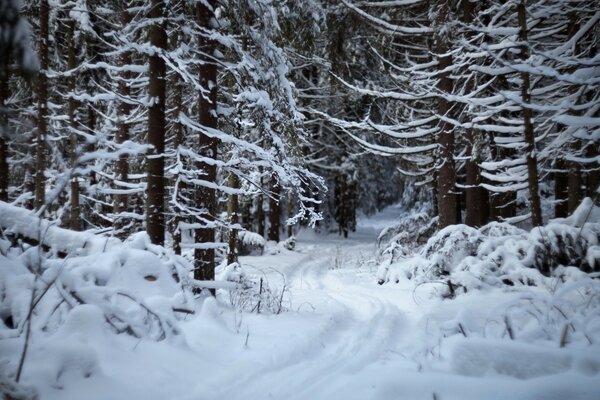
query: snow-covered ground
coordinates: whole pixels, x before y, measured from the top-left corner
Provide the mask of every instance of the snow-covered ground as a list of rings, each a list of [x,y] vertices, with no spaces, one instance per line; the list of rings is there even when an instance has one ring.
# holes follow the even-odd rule
[[[528,399],[600,399],[600,315],[589,321],[569,320],[575,331],[564,347],[542,332],[557,316],[541,309],[537,318],[548,319],[535,324],[528,317],[545,304],[555,304],[557,294],[542,288],[515,289],[499,288],[462,294],[453,300],[441,300],[427,284],[416,287],[408,280],[378,286],[375,242],[380,231],[396,219],[400,210],[391,206],[373,217],[360,219],[357,231],[346,240],[333,236],[322,236],[309,231],[301,232],[294,251],[275,246],[268,247],[264,255],[241,257],[245,270],[263,279],[281,301],[285,310],[280,313],[236,312],[228,292],[220,290],[216,301],[210,298],[203,301],[200,312],[179,323],[183,334],[158,341],[137,339],[126,334],[116,335],[109,330],[102,317],[93,306],[79,306],[71,311],[65,323],[54,333],[33,332],[21,382],[37,387],[42,399],[132,400],[265,399],[415,399],[459,400]],[[20,352],[22,339],[0,339],[0,369],[13,368]]]

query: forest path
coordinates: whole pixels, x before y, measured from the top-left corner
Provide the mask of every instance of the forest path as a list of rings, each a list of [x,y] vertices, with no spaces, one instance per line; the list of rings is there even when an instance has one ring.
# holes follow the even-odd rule
[[[297,249],[258,257],[242,257],[241,262],[264,273],[272,285],[281,285],[283,278],[289,291],[290,310],[284,316],[246,316],[241,329],[247,333],[249,344],[236,360],[238,374],[223,391],[217,390],[218,397],[237,399],[263,398],[294,399],[337,398],[348,382],[364,381],[358,385],[368,399],[378,387],[363,382],[372,378],[373,374],[363,374],[365,368],[371,365],[382,366],[392,359],[396,359],[415,370],[416,365],[403,359],[400,352],[403,335],[409,324],[398,298],[411,298],[411,291],[397,286],[389,288],[377,285],[375,277],[376,267],[373,262],[376,240],[380,230],[398,217],[399,209],[390,207],[373,217],[360,219],[356,232],[347,239],[334,235],[324,236],[305,231],[299,235]],[[362,398],[353,392],[352,398]],[[270,322],[265,325],[265,317]]]

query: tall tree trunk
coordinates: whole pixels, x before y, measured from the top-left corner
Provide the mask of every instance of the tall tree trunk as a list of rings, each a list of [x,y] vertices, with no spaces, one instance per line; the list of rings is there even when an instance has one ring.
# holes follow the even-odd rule
[[[465,220],[465,224],[475,227],[479,227],[485,225],[489,219],[489,202],[487,190],[480,186],[483,181],[480,172],[479,163],[480,161],[477,148],[478,144],[477,134],[471,130],[467,130],[467,139],[469,142],[470,152],[470,156],[465,165],[466,173],[466,182],[467,188],[465,191],[465,209],[466,213]]]
[[[532,226],[541,226],[543,222],[538,184],[537,154],[536,153],[535,138],[532,120],[532,110],[529,106],[531,99],[530,77],[528,72],[521,72],[522,86],[522,95],[523,109],[524,129],[526,148],[525,147],[528,176],[528,184],[529,188],[532,222]],[[520,27],[519,36],[519,40],[523,43],[521,47],[521,59],[526,62],[528,55],[527,41],[528,41],[525,0],[521,0],[518,7],[518,16]]]
[[[587,174],[586,186],[587,190],[586,195],[591,198],[597,203],[598,201],[598,195],[597,191],[600,185],[600,171],[598,168],[598,162],[592,163],[589,167],[590,169]],[[587,149],[586,154],[587,158],[591,159],[596,158],[600,155],[600,144],[598,141],[587,143]]]
[[[78,141],[78,136],[76,132],[79,127],[76,115],[77,103],[74,97],[76,88],[77,77],[74,71],[77,66],[76,59],[76,54],[75,33],[76,23],[74,19],[70,19],[68,25],[68,69],[72,72],[68,79],[68,86],[70,93],[68,103],[69,124],[71,129],[70,139],[71,149],[71,167],[75,168],[77,163]],[[81,223],[80,198],[79,175],[74,173],[71,179],[71,192],[70,229],[78,231],[81,230]]]
[[[475,227],[485,225],[489,216],[489,208],[487,198],[487,191],[479,185],[482,183],[479,167],[478,140],[479,133],[470,128],[466,131],[468,158],[465,162],[466,179],[465,200],[465,224]],[[463,1],[463,21],[467,26],[473,22],[475,7],[475,3],[468,1]],[[475,79],[470,79],[466,86],[467,95],[473,90],[476,85]],[[466,34],[467,40],[473,36],[473,31],[469,30]]]
[[[179,119],[179,115],[184,111],[183,104],[183,92],[182,88],[183,82],[179,73],[174,73],[171,84],[173,92],[172,99],[172,107],[173,111],[172,118],[173,122],[172,126],[173,144],[174,150],[179,154],[180,147],[185,145],[184,128]],[[176,254],[181,254],[181,245],[182,233],[178,225],[185,220],[181,216],[181,210],[174,208],[175,215],[173,219],[171,228],[173,240],[173,249]],[[181,199],[180,192],[185,192],[188,185],[179,178],[179,171],[173,177],[174,184],[173,185],[174,195],[177,200]],[[179,29],[175,29],[171,38],[171,49],[174,50],[178,48],[179,44],[179,38],[180,34]],[[175,14],[180,14],[185,12],[182,0],[177,0],[172,7]]]
[[[237,194],[229,194],[228,207],[229,223],[231,226],[229,232],[229,241],[228,245],[229,249],[227,257],[227,263],[231,264],[238,261],[238,253],[237,249],[238,245],[237,240],[238,236],[237,229],[232,226],[239,224],[240,220],[239,215],[239,200]],[[228,186],[231,188],[238,189],[240,185],[238,176],[234,173],[230,173],[229,177]]]
[[[288,218],[292,218],[294,216],[293,203],[293,199],[291,193],[289,193],[288,196],[287,208],[288,214]],[[289,238],[293,236],[293,225],[289,224],[287,224],[287,237]]]
[[[89,104],[87,108],[87,130],[90,135],[95,135],[96,118],[95,111],[93,105]],[[95,144],[93,142],[86,144],[86,151],[89,153],[93,152],[96,148]],[[90,184],[95,185],[97,182],[96,174],[92,171],[89,176]]]
[[[35,171],[35,208],[39,209],[45,204],[45,196],[46,176],[45,178],[47,137],[48,133],[47,125],[48,107],[48,86],[47,73],[49,66],[49,5],[48,0],[40,0],[39,21],[40,26],[39,49],[40,72],[38,78],[37,94],[38,98],[36,152]]]
[[[204,128],[217,128],[217,65],[211,57],[215,55],[216,43],[203,35],[199,35],[198,47],[202,55],[199,77],[202,90],[199,96],[199,122]],[[203,248],[195,248],[195,263],[194,278],[201,280],[214,280],[215,260],[215,250],[210,244],[215,242],[215,226],[207,226],[196,230],[196,242],[209,244]],[[198,206],[206,210],[205,218],[210,222],[214,220],[217,212],[217,193],[216,189],[204,187],[199,190],[198,197]],[[208,29],[213,27],[215,15],[216,0],[206,0],[197,3],[197,18],[199,26]],[[200,132],[199,139],[199,154],[204,157],[217,160],[218,140]],[[204,179],[210,183],[216,183],[217,168],[213,163],[198,162],[198,169],[205,172]]]
[[[569,214],[572,214],[582,201],[582,184],[583,183],[581,167],[579,163],[570,160],[568,163],[568,210]],[[580,151],[581,144],[579,140],[575,140],[572,150],[574,154],[578,154]]]
[[[438,140],[441,164],[438,169],[437,190],[439,221],[440,229],[450,225],[458,223],[459,219],[457,215],[457,201],[455,192],[456,184],[456,174],[454,162],[454,137],[453,128],[451,124],[440,119],[438,125],[440,130]],[[453,83],[449,71],[444,71],[452,65],[452,57],[449,53],[448,45],[442,33],[438,33],[436,40],[436,51],[438,60],[439,80],[437,86],[438,90],[442,93],[438,98],[438,107],[437,112],[440,117],[445,117],[449,112],[452,105],[442,94],[451,94],[453,89]],[[447,5],[443,5],[438,20],[441,29],[447,18]]]
[[[9,97],[8,80],[8,73],[5,77],[0,77],[0,201],[8,201],[9,172],[8,157],[8,123],[6,101]]]
[[[256,199],[256,216],[257,228],[257,232],[261,237],[265,238],[265,225],[264,202],[264,196],[259,193]]]
[[[276,176],[271,176],[270,188],[271,196],[269,200],[269,221],[268,240],[273,241],[279,242],[280,238],[280,208],[279,204],[280,194],[280,187]]]
[[[165,132],[166,128],[165,117],[166,89],[166,68],[164,59],[155,51],[149,59],[149,96],[152,102],[148,112],[148,144],[152,146],[147,158],[147,191],[146,210],[147,232],[153,244],[163,245],[165,232],[164,197],[164,166]],[[160,0],[152,0],[151,5],[150,16],[154,21],[150,28],[150,43],[153,47],[163,50],[167,50],[167,38],[163,23],[160,19],[164,18],[164,2]]]
[[[563,218],[568,216],[568,200],[569,194],[568,181],[568,175],[566,172],[567,164],[564,158],[560,157],[556,159],[554,167],[554,183],[555,201],[554,210],[555,218]]]
[[[118,92],[121,99],[118,106],[118,114],[117,131],[115,137],[115,143],[118,145],[122,144],[129,139],[129,119],[131,110],[131,106],[129,100],[131,93],[129,82],[132,74],[125,69],[120,74],[120,79],[118,83]],[[125,233],[120,231],[124,225],[124,219],[118,215],[128,210],[128,195],[123,192],[113,195],[113,209],[115,216],[113,227],[118,232],[119,236],[124,237]],[[124,184],[128,183],[129,169],[128,154],[120,154],[115,166],[115,178],[117,181],[117,191],[125,189]],[[120,11],[121,23],[121,27],[124,28],[130,23],[132,18],[125,2],[120,6],[124,7]],[[119,61],[120,67],[126,67],[132,64],[132,55],[129,50],[121,54]]]

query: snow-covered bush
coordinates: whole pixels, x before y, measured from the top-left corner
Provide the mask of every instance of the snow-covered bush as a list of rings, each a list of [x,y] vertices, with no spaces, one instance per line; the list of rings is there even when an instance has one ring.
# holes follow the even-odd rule
[[[243,266],[238,262],[227,265],[221,265],[218,269],[218,279],[224,281],[235,283],[236,287],[228,292],[230,303],[237,310],[249,312],[278,314],[287,310],[287,308],[284,303],[287,290],[285,283],[284,275],[280,275],[284,284],[271,287],[267,276],[264,272],[257,270],[253,271],[247,266]]]
[[[32,387],[26,386],[0,376],[0,399],[5,400],[38,400],[39,396],[36,390]]]
[[[505,223],[493,222],[478,229],[460,225],[446,227],[428,240],[427,244],[417,252],[396,252],[381,263],[378,276],[380,284],[407,278],[418,284],[429,282],[440,282],[443,296],[454,296],[458,287],[465,291],[489,286],[516,285],[550,285],[555,277],[564,278],[565,273],[575,267],[580,271],[597,270],[600,265],[600,209],[587,197],[569,218],[551,220],[547,225],[533,229],[528,232]],[[387,249],[392,249],[397,240],[392,240]],[[576,279],[578,275],[568,272],[569,278]]]
[[[21,249],[11,248],[0,256],[0,316],[5,323],[0,328],[0,335],[4,337],[18,335],[23,326],[30,322],[38,329],[54,331],[60,328],[74,311],[82,307],[93,307],[102,315],[107,327],[117,333],[126,333],[142,338],[161,340],[178,333],[177,320],[180,315],[195,312],[191,283],[188,277],[190,269],[186,261],[162,248],[151,244],[145,233],[139,233],[123,244],[114,242],[101,251],[78,249],[63,259],[55,257],[36,246]],[[28,321],[32,295],[37,299],[32,321]]]
[[[262,236],[257,233],[245,230],[238,232],[238,255],[247,255],[262,254],[264,250],[266,244],[266,240]]]
[[[437,228],[437,219],[432,219],[429,213],[421,212],[408,215],[396,224],[384,229],[379,235],[377,241],[378,248],[381,254],[391,251],[393,248],[400,247],[407,251],[411,251],[425,244]]]

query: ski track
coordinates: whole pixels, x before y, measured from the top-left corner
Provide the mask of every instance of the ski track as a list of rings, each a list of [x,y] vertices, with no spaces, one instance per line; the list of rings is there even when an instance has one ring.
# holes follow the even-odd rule
[[[218,396],[233,399],[264,398],[287,399],[305,399],[318,397],[335,376],[356,374],[372,363],[383,362],[390,357],[398,357],[397,347],[403,331],[406,327],[406,319],[402,309],[379,295],[372,273],[367,275],[372,285],[356,285],[346,281],[353,273],[348,271],[359,259],[373,256],[377,230],[370,228],[356,232],[359,239],[318,238],[310,241],[301,241],[298,250],[300,258],[286,265],[268,266],[284,274],[293,299],[298,297],[310,303],[316,313],[327,322],[303,342],[301,346],[288,349],[287,354],[272,358],[253,372],[237,378],[234,384]],[[251,260],[252,265],[260,264],[261,258]],[[384,219],[385,223],[389,223],[389,219]]]

